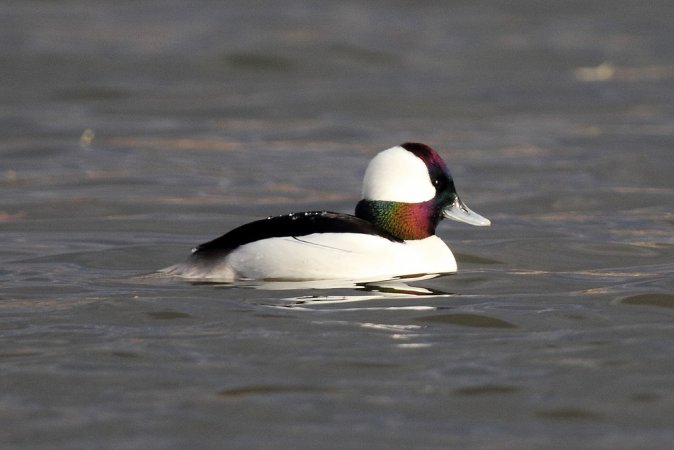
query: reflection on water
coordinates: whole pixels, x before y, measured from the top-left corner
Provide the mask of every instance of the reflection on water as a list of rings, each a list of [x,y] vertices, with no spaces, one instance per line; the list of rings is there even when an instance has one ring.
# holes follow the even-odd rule
[[[499,328],[517,328],[517,326],[509,322],[502,320],[482,315],[472,314],[464,314],[445,313],[420,317],[415,320],[430,324],[450,324],[474,327]]]
[[[367,282],[362,282],[346,280],[317,280],[295,281],[245,281],[227,284],[209,283],[192,283],[195,284],[211,284],[216,286],[250,288],[273,291],[286,290],[312,290],[351,289],[359,291],[373,292],[380,296],[402,296],[451,295],[442,291],[413,286],[408,283],[436,278],[438,275],[429,275],[410,277],[404,278],[405,282],[401,279]]]
[[[168,277],[161,273],[154,273],[132,278],[139,282],[152,282],[156,280],[163,282],[184,283],[196,286],[207,286],[220,289],[254,289],[264,291],[297,291],[302,293],[295,297],[279,297],[278,300],[283,303],[283,307],[292,307],[301,305],[343,303],[391,298],[419,299],[423,297],[439,298],[444,297],[452,297],[451,293],[442,290],[410,285],[410,283],[442,277],[447,275],[428,274],[413,276],[397,279],[373,282],[363,282],[347,280],[307,280],[299,281],[271,280],[255,280],[230,282],[204,281],[191,281],[173,277]],[[349,295],[331,295],[330,291],[349,291]],[[306,294],[307,290],[312,293]]]

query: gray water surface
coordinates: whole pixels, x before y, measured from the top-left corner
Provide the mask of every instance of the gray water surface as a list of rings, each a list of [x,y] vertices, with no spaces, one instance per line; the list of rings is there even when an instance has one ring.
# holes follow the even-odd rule
[[[0,8],[0,434],[2,448],[40,449],[327,448],[590,448],[594,449],[671,448],[674,411],[674,52],[671,42],[672,2],[414,2],[314,4],[310,2],[73,2],[6,2]],[[414,283],[332,287],[285,284],[211,285],[143,276],[184,259],[192,247],[253,219],[294,211],[322,209],[351,212],[359,199],[361,176],[372,155],[406,140],[432,145],[447,161],[464,202],[493,221],[491,229],[444,222],[437,231],[458,257],[458,274]]]

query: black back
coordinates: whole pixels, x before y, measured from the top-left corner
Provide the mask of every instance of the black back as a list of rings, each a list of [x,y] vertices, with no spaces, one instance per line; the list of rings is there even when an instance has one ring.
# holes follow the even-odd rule
[[[192,257],[198,259],[222,258],[238,247],[259,240],[277,237],[293,237],[304,236],[315,233],[356,233],[380,236],[395,242],[402,242],[402,240],[379,228],[367,221],[351,215],[325,211],[311,211],[277,216],[248,223],[236,228],[213,240],[200,245],[193,251]]]

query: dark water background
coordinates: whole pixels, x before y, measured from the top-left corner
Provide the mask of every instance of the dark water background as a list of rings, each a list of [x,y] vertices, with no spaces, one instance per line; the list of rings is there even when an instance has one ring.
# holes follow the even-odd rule
[[[495,449],[560,448],[670,448],[674,439],[674,90],[673,1],[516,1],[313,2],[5,1],[0,6],[0,437],[2,448],[40,449],[327,448],[468,448]],[[488,229],[445,223],[438,230],[459,258],[457,275],[413,284],[420,289],[402,295],[387,288],[231,287],[142,279],[137,276],[182,260],[193,246],[252,219],[311,208],[352,212],[366,163],[377,151],[410,140],[431,144],[446,158],[465,202],[494,222]]]

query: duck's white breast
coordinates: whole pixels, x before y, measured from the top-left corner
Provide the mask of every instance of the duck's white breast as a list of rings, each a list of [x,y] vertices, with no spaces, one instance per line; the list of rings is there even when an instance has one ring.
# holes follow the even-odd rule
[[[380,236],[352,233],[324,233],[297,237],[282,237],[266,239],[250,243],[237,248],[221,260],[207,264],[186,262],[174,274],[195,278],[228,280],[239,279],[278,279],[301,280],[324,279],[379,280],[411,274],[456,272],[455,258],[442,240],[435,236],[424,239],[396,243]]]

